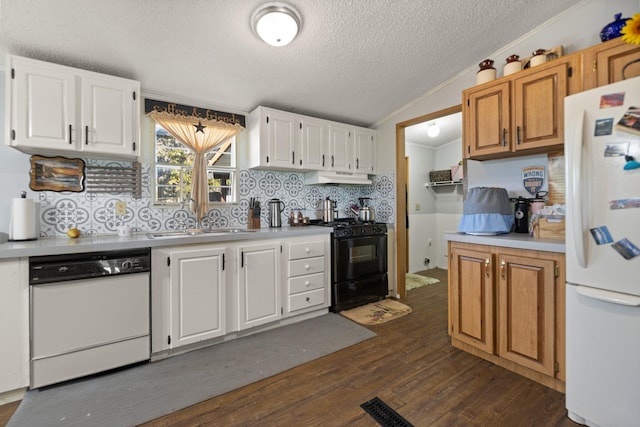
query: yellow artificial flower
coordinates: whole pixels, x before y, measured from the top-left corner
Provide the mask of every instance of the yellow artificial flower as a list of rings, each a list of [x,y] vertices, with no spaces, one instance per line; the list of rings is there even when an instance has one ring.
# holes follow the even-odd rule
[[[638,14],[634,14],[632,18],[626,21],[626,25],[621,29],[622,38],[623,42],[631,44],[640,44],[640,13],[636,13]]]

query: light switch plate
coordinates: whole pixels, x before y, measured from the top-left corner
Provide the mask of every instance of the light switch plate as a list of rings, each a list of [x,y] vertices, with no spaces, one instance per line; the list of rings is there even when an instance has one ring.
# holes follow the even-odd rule
[[[127,215],[126,214],[126,202],[124,201],[116,201],[115,206],[115,211],[116,215],[121,216]]]

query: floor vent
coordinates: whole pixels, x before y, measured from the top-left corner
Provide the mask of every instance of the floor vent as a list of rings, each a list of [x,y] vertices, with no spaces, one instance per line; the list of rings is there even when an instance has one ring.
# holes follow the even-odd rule
[[[376,397],[362,404],[361,407],[363,409],[375,420],[383,427],[413,427],[413,425],[407,421],[379,398]]]

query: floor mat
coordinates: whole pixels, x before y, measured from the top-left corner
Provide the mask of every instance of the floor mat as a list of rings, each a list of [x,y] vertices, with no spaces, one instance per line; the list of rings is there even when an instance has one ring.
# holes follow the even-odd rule
[[[9,427],[62,425],[87,427],[102,426],[135,426],[178,410],[279,373],[304,363],[347,347],[375,336],[373,332],[333,313],[329,313],[318,317],[240,338],[181,355],[108,374],[83,379],[39,390],[28,391],[8,424]]]
[[[339,314],[363,325],[374,325],[381,324],[405,315],[411,312],[411,308],[408,306],[392,299],[388,298],[377,302],[371,303],[348,310],[341,311]]]
[[[405,288],[408,291],[417,288],[425,286],[431,284],[438,283],[440,280],[433,278],[411,273],[407,273],[405,277],[406,277],[406,281]]]

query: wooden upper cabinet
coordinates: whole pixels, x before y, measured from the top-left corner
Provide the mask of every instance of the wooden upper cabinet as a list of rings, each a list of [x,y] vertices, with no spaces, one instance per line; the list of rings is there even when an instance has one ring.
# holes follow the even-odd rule
[[[640,76],[640,45],[625,44],[620,38],[616,38],[592,47],[583,51],[583,85],[585,90],[613,83],[633,77]]]
[[[463,91],[463,154],[464,158],[485,159],[498,158],[524,154],[535,154],[562,147],[564,143],[564,97],[580,91],[582,87],[579,55],[569,55],[488,83]]]
[[[464,134],[464,157],[471,158],[486,155],[494,155],[502,153],[509,153],[511,145],[510,138],[511,109],[510,96],[510,81],[502,81],[495,84],[483,85],[480,89],[465,91],[463,103],[466,114],[466,126]]]
[[[513,151],[518,151],[545,147],[560,146],[564,145],[564,99],[569,93],[568,81],[571,71],[568,62],[560,62],[556,66],[538,71],[534,71],[520,78],[515,78],[513,83],[514,91],[514,140]]]

